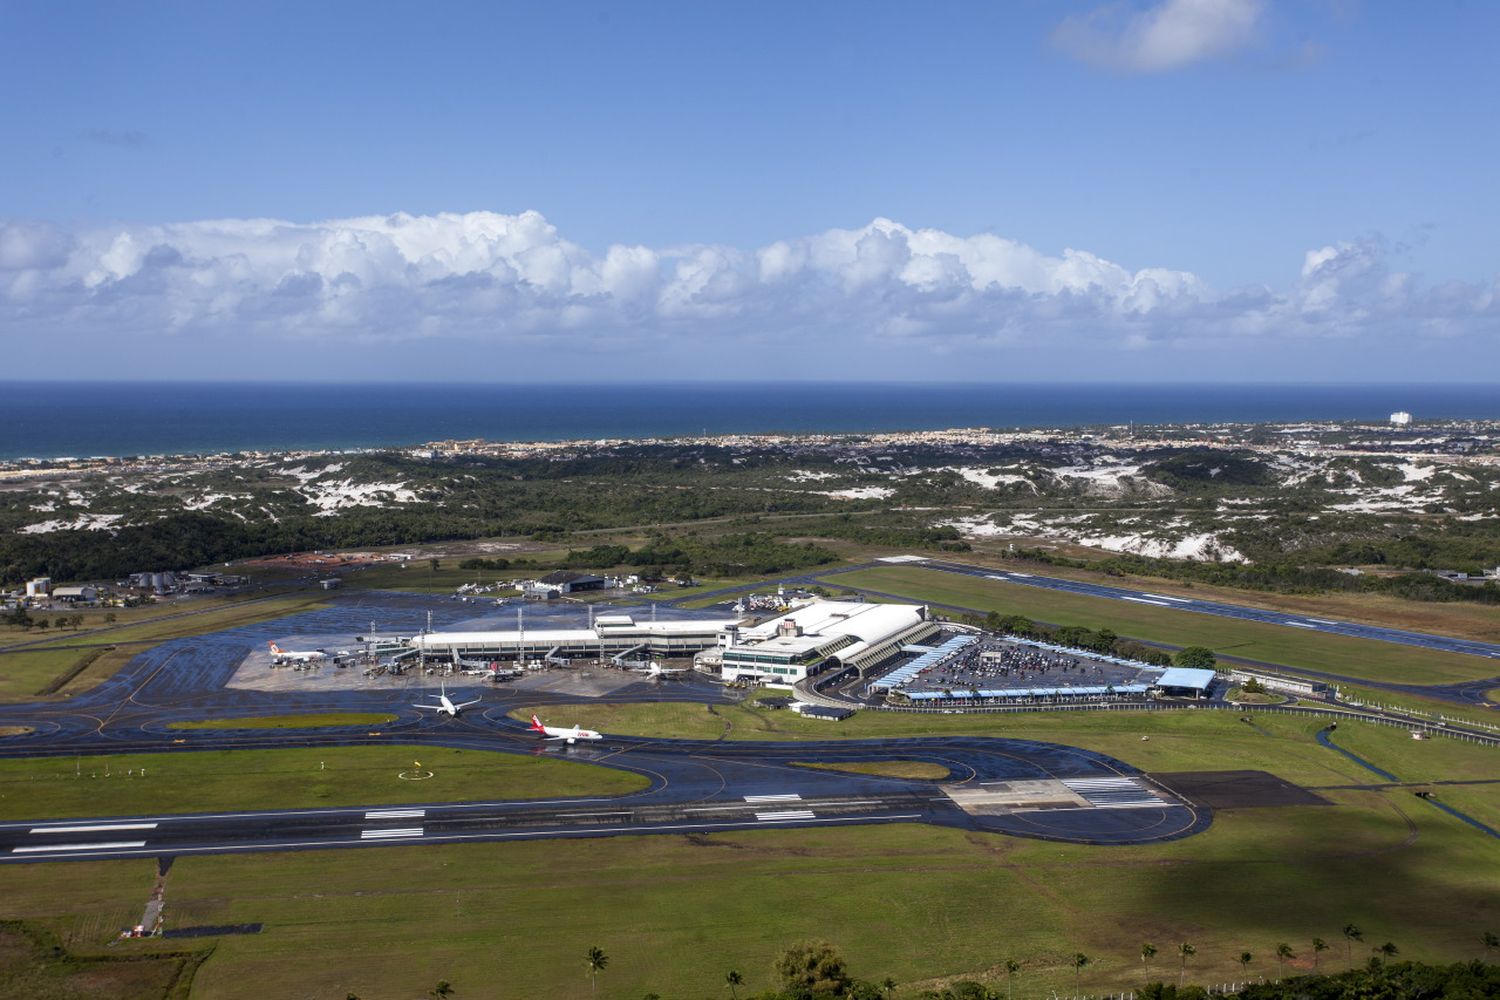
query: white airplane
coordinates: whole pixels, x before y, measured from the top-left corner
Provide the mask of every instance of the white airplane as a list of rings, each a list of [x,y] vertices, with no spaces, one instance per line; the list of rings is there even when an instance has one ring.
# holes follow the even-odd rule
[[[445,684],[441,687],[439,695],[428,695],[440,699],[440,705],[434,705],[416,704],[412,707],[425,710],[432,710],[456,718],[463,709],[479,703],[481,699],[477,698],[471,701],[462,703],[454,703],[446,694]]]
[[[274,660],[279,663],[292,662],[300,663],[305,662],[320,661],[327,658],[327,654],[323,650],[303,651],[282,650],[275,641],[269,641],[269,647]]]
[[[543,725],[535,713],[532,717],[530,729],[542,735],[549,740],[565,740],[569,745],[574,744],[579,740],[600,740],[604,737],[596,731],[582,729],[579,725],[569,728],[551,727]]]
[[[664,679],[680,677],[688,672],[687,668],[663,668],[660,663],[652,661],[647,667],[640,671],[650,678],[657,679]]]

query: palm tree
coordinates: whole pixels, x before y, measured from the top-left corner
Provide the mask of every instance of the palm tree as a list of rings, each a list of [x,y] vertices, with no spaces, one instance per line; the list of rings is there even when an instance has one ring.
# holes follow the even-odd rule
[[[886,977],[881,984],[882,991],[888,996],[892,995],[898,984],[892,977]]]
[[[1195,948],[1192,944],[1185,942],[1181,942],[1178,949],[1181,960],[1181,965],[1179,979],[1179,986],[1181,986],[1185,977],[1185,968],[1187,959],[1197,953]]]
[[[430,991],[430,995],[438,1000],[443,1000],[453,994],[455,990],[447,980],[439,980]]]
[[[1318,958],[1320,953],[1330,947],[1324,940],[1319,937],[1314,937],[1311,942],[1314,953],[1314,972],[1318,967]]]
[[[1021,967],[1019,962],[1013,959],[1007,959],[1004,963],[1004,969],[1006,973],[1007,981],[1007,1000],[1011,1000],[1012,996],[1012,977]]]
[[[730,970],[726,975],[725,979],[726,983],[731,990],[732,1000],[737,1000],[737,987],[743,984],[744,980],[742,974],[736,970]]]
[[[606,954],[598,947],[591,947],[588,951],[586,965],[591,978],[591,997],[596,995],[597,979],[597,974],[606,968],[609,960]]]
[[[1238,956],[1238,961],[1242,967],[1242,974],[1248,975],[1248,966],[1253,959],[1252,953],[1245,951]]]
[[[1078,991],[1079,977],[1081,973],[1081,969],[1090,962],[1089,957],[1080,952],[1074,955],[1071,961],[1073,967],[1075,971],[1075,993]]]
[[[1342,934],[1346,939],[1346,951],[1348,963],[1352,965],[1352,943],[1355,941],[1362,941],[1363,937],[1363,933],[1358,926],[1351,923],[1344,926],[1342,930]]]
[[[1147,943],[1142,943],[1140,951],[1143,965],[1149,973],[1150,961],[1157,953],[1157,949],[1153,944]]]
[[[1382,964],[1394,957],[1399,953],[1398,947],[1393,943],[1388,941],[1372,950],[1380,955]]]
[[[1295,958],[1295,954],[1288,943],[1279,943],[1276,948],[1276,954],[1278,961],[1278,978],[1282,978],[1284,973],[1284,965],[1285,961]]]
[[[1481,939],[1487,954],[1491,951],[1500,947],[1500,936],[1491,931],[1487,931],[1482,934]]]

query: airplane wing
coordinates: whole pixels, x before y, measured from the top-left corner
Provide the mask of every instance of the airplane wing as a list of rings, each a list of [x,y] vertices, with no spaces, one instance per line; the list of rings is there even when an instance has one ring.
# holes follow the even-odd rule
[[[455,707],[461,709],[480,703],[481,699],[476,698],[476,699],[470,701],[457,704]]]
[[[444,711],[443,706],[437,705],[413,704],[413,707],[420,709],[439,711]]]

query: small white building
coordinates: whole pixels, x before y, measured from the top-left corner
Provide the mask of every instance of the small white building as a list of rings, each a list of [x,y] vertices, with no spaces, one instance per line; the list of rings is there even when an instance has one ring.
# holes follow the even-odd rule
[[[54,600],[72,604],[81,603],[95,603],[98,599],[98,589],[92,586],[83,585],[79,586],[58,587],[53,590],[51,595]]]
[[[26,582],[25,597],[32,599],[47,598],[51,590],[52,582],[50,577],[38,577]]]
[[[1397,411],[1390,414],[1389,421],[1393,427],[1404,427],[1409,426],[1412,420],[1411,414],[1406,411]]]

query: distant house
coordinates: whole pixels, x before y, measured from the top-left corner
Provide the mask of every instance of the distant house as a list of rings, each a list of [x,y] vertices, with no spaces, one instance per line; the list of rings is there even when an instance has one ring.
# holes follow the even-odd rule
[[[318,581],[320,587],[325,590],[334,590],[341,586],[342,580],[337,577],[329,577]]]

